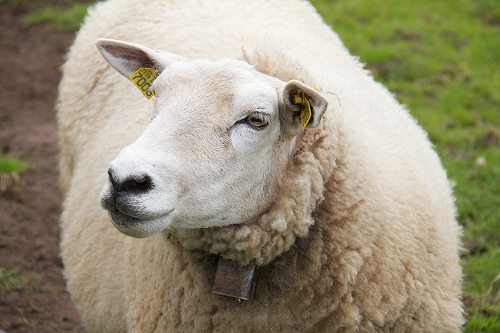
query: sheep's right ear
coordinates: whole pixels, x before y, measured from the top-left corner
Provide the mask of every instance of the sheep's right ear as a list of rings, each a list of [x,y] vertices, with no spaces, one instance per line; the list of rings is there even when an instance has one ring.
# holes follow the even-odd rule
[[[301,82],[296,80],[291,80],[286,83],[283,89],[283,98],[284,106],[283,111],[280,116],[288,133],[295,135],[305,128],[315,128],[319,126],[323,116],[326,111],[328,106],[328,102],[321,92],[319,88],[312,88]]]
[[[155,73],[160,73],[166,68],[175,62],[183,60],[183,58],[177,55],[171,53],[155,51],[139,44],[130,43],[112,39],[100,38],[96,40],[96,46],[107,62],[121,74],[128,78],[140,68],[147,68],[154,69]]]

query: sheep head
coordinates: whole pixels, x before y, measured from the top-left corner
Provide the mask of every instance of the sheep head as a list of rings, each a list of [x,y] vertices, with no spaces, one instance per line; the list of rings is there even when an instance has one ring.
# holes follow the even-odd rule
[[[141,45],[106,39],[97,39],[97,47],[106,60],[120,73],[128,78],[140,68],[152,70],[156,75],[151,87],[155,94],[155,110],[151,122],[136,141],[122,150],[109,166],[109,176],[100,197],[102,207],[107,210],[113,223],[122,233],[135,237],[146,237],[166,229],[192,229],[225,226],[252,222],[273,203],[279,182],[295,149],[295,139],[305,126],[311,129],[318,126],[327,107],[327,101],[321,93],[298,81],[285,82],[259,72],[245,62],[226,58],[214,62],[203,60],[189,60],[174,54],[155,51]],[[310,105],[311,119],[301,125],[301,113],[304,107],[300,101],[305,99]]]

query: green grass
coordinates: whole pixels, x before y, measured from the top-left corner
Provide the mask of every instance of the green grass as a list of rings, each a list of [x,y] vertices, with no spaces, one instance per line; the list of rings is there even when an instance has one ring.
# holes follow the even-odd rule
[[[67,31],[77,31],[86,16],[89,5],[90,5],[96,2],[92,0],[46,0],[42,3],[36,0],[0,0],[0,4],[5,4],[11,6],[22,6],[28,8],[28,13],[24,18],[24,22],[28,25],[34,25],[43,23],[47,23],[55,29]]]
[[[77,4],[68,9],[63,9],[51,6],[36,10],[31,13],[25,18],[25,22],[29,25],[32,25],[44,22],[48,23],[56,29],[73,31],[77,31],[87,13],[88,4]]]
[[[0,193],[6,191],[9,186],[20,179],[20,174],[33,167],[31,163],[22,159],[13,156],[5,155],[0,155]]]
[[[465,227],[464,240],[469,244],[475,244],[470,252],[463,254],[464,280],[464,298],[468,313],[468,322],[464,328],[465,332],[500,332],[500,220],[500,37],[500,7],[496,0],[469,0],[443,1],[427,0],[408,2],[389,0],[380,2],[365,0],[312,0],[314,4],[327,23],[336,31],[353,54],[358,55],[373,73],[376,79],[386,85],[410,111],[427,131],[448,172],[449,178],[456,184],[455,192],[459,223]]]
[[[0,155],[0,174],[3,173],[11,173],[9,174],[15,173],[19,174],[25,171],[30,167],[30,163],[26,161],[19,158],[7,155]]]
[[[35,290],[29,286],[32,283],[40,280],[40,276],[31,275],[33,276],[28,276],[9,270],[4,269],[0,265],[0,296],[7,293],[15,291],[29,292],[33,292]]]

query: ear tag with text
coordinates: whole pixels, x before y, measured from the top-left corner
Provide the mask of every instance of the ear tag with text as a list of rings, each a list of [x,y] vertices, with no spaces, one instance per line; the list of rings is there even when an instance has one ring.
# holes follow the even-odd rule
[[[294,95],[294,104],[300,104],[302,105],[300,118],[301,118],[301,124],[303,129],[306,127],[309,122],[311,118],[312,114],[310,103],[308,99],[303,92],[302,94],[298,94]]]
[[[134,84],[143,94],[148,100],[154,95],[154,91],[150,89],[153,83],[157,76],[155,69],[151,68],[142,67],[129,76],[129,78]]]

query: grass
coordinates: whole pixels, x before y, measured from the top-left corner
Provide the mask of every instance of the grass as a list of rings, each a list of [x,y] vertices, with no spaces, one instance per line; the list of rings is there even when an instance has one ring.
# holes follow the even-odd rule
[[[34,25],[42,23],[47,23],[55,29],[66,31],[77,31],[84,19],[87,13],[88,7],[96,1],[92,0],[46,0],[42,3],[36,0],[0,0],[0,4],[4,4],[12,6],[26,6],[28,9],[28,13],[24,18],[24,22],[28,25]]]
[[[30,167],[30,163],[26,161],[19,158],[7,155],[0,155],[0,173],[11,173],[11,174],[15,173],[19,174],[25,171]]]
[[[32,164],[25,160],[13,156],[0,154],[0,192],[4,192],[11,183],[19,180],[20,174],[32,167]],[[14,291],[29,291],[28,285],[40,279],[38,276],[26,276],[4,268],[0,266],[0,296],[3,294]]]
[[[464,243],[470,250],[462,255],[464,271],[464,299],[468,313],[468,322],[464,328],[465,332],[500,332],[500,148],[500,118],[498,109],[500,104],[500,9],[496,0],[475,1],[471,0],[441,1],[427,0],[408,2],[389,0],[382,2],[363,0],[312,0],[314,4],[327,23],[338,33],[353,55],[358,55],[378,80],[388,87],[427,131],[448,172],[449,177],[455,185],[455,192],[459,223],[464,226]]]
[[[40,291],[32,287],[31,288],[31,284],[40,280],[40,277],[34,274],[29,276],[15,272],[15,271],[5,269],[0,266],[0,300],[4,294],[5,295],[13,292],[32,293]],[[16,318],[8,319],[0,318],[0,328],[0,332],[5,332],[1,330],[1,329],[10,330],[22,325],[26,325],[31,326],[31,329],[35,327],[30,323],[26,317],[21,316]]]
[[[5,155],[0,155],[0,192],[4,192],[12,183],[18,181],[21,173],[22,173],[33,166],[30,163],[22,159],[13,156]]]
[[[67,9],[62,9],[57,7],[51,6],[36,10],[28,15],[25,19],[25,21],[28,25],[32,25],[44,22],[48,23],[53,27],[60,30],[75,31],[79,28],[83,20],[87,13],[88,4],[77,4]]]
[[[32,283],[40,280],[40,276],[28,276],[9,270],[4,269],[0,265],[0,296],[7,293],[15,291],[29,292],[33,292],[35,290],[29,286]]]

